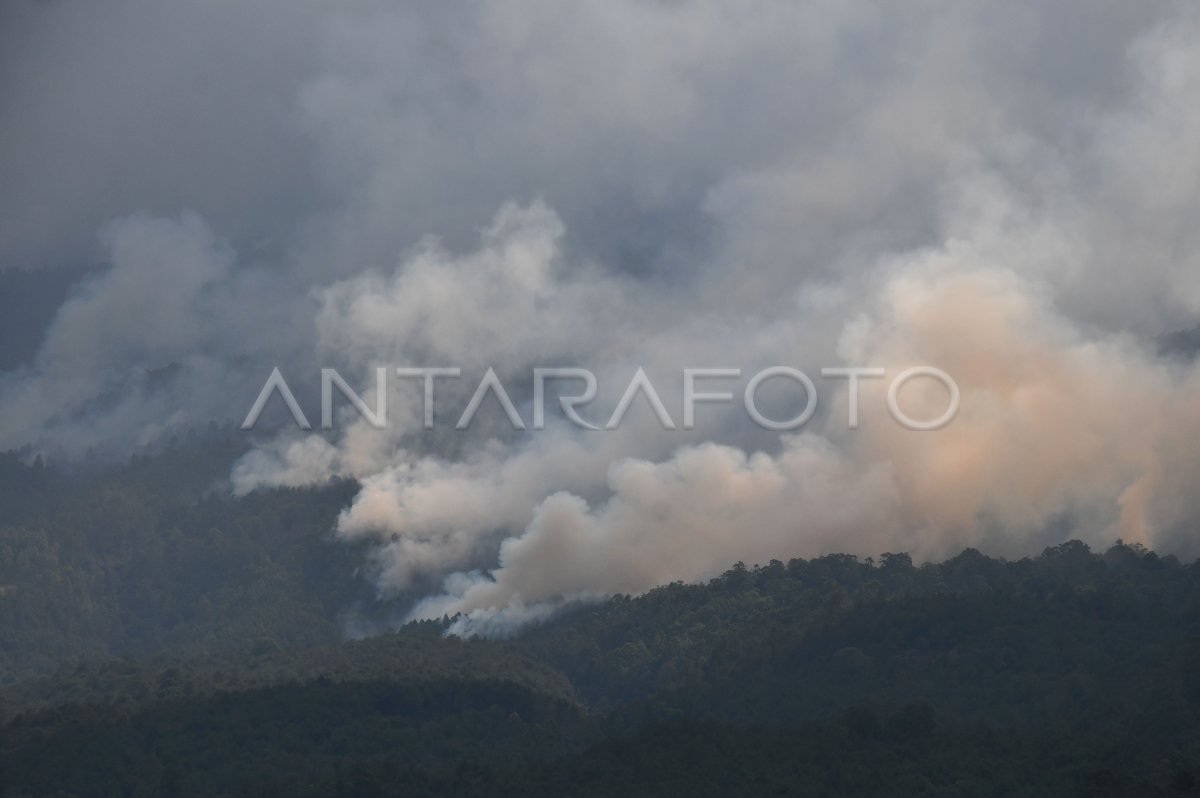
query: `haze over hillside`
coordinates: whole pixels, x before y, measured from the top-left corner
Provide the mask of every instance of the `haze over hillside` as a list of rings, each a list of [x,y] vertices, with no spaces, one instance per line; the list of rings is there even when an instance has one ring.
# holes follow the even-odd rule
[[[362,552],[330,539],[331,522],[356,487],[266,491],[233,500],[213,491],[207,479],[237,452],[219,435],[117,468],[80,476],[4,461],[6,522],[0,525],[0,788],[8,795],[380,796],[453,795],[948,795],[1191,795],[1200,777],[1200,566],[1122,543],[1097,553],[1076,540],[1017,561],[994,560],[970,549],[942,563],[917,566],[901,552],[866,560],[843,554],[733,568],[705,585],[672,584],[644,594],[575,605],[502,641],[457,638],[454,618],[395,626],[405,604],[378,601],[357,566]],[[347,629],[375,632],[358,642],[344,642]]]
[[[4,0],[0,15],[0,798],[469,795],[1157,796],[1198,794],[1197,637],[1200,623],[1200,7],[1177,0],[609,0],[508,2]]]
[[[336,521],[337,538],[367,549],[379,594],[408,597],[411,618],[463,613],[463,630],[500,633],[579,599],[713,577],[733,561],[902,550],[936,561],[970,546],[1012,558],[1076,537],[1100,548],[1120,538],[1188,558],[1197,556],[1198,368],[1178,335],[1200,322],[1200,284],[1196,279],[1198,24],[1194,10],[1175,2],[870,3],[608,2],[570,9],[539,0],[494,7],[268,2],[187,7],[129,0],[105,5],[16,1],[5,8],[0,277],[24,298],[9,302],[0,360],[0,448],[68,463],[118,461],[193,431],[240,424],[275,367],[316,429],[298,430],[276,396],[228,476],[233,492],[356,481],[360,490]],[[602,427],[640,367],[664,400],[659,414],[640,393],[616,430],[590,431],[560,412],[557,400],[580,386],[561,379],[547,387],[545,429],[536,429],[534,368],[584,368],[597,376],[596,398],[580,406],[581,422]],[[957,413],[938,431],[917,432],[895,423],[886,398],[896,379],[912,366],[940,369],[960,391]],[[386,370],[387,425],[377,430],[337,390],[329,430],[320,420],[321,369],[332,368],[373,407],[378,367]],[[782,431],[751,422],[741,399],[754,374],[778,365],[809,375],[815,396],[785,373],[757,387],[762,416],[782,422],[817,401],[806,423]],[[913,419],[934,420],[947,408],[946,388],[925,376],[906,383],[897,403]],[[490,395],[466,431],[453,425],[489,367],[512,398],[518,430]],[[462,376],[437,378],[435,429],[425,431],[422,383],[395,368],[460,368]],[[688,424],[683,371],[706,368],[694,391],[734,398],[698,403]],[[857,382],[859,424],[849,423],[850,381],[823,368],[884,369]]]

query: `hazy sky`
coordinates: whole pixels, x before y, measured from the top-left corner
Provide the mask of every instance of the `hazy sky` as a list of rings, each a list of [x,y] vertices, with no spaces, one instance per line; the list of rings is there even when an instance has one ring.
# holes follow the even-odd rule
[[[378,540],[373,564],[382,593],[420,596],[414,615],[465,612],[459,631],[500,630],[573,599],[710,576],[733,563],[842,551],[939,557],[970,545],[1013,556],[1076,536],[1102,546],[1120,537],[1184,555],[1200,555],[1200,409],[1194,365],[1158,356],[1153,338],[1200,323],[1200,14],[1188,3],[1113,0],[716,2],[211,2],[12,1],[0,15],[0,270],[99,266],[60,306],[28,363],[0,375],[0,446],[70,457],[123,454],[208,422],[240,423],[272,368],[280,367],[312,420],[319,419],[319,368],[328,365],[365,390],[378,366],[461,366],[464,378],[438,385],[447,422],[424,434],[419,383],[392,380],[386,432],[344,414],[334,433],[262,432],[230,477],[234,491],[356,477],[363,490],[338,523],[341,536]],[[643,404],[615,432],[583,432],[549,409],[546,431],[514,433],[494,402],[465,433],[451,425],[486,368],[494,367],[529,424],[532,367],[580,365],[600,377],[599,399],[583,414],[601,425],[639,365],[646,368],[678,424],[683,367],[741,367],[735,394],[758,368],[782,363],[819,376],[820,366],[942,367],[961,387],[960,415],[941,432],[905,431],[885,415],[886,380],[863,384],[860,429],[847,430],[845,382],[818,381],[819,411],[799,435],[758,430],[737,406],[702,405],[695,430],[662,431]]]

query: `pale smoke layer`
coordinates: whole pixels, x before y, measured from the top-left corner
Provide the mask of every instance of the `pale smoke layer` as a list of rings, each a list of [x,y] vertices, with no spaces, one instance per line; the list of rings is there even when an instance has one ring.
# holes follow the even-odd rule
[[[1191,275],[1191,228],[1174,224],[1198,208],[1195,171],[1164,168],[1164,149],[1191,163],[1200,59],[1190,41],[1161,28],[1129,49],[1141,85],[1129,102],[1097,120],[1095,140],[1075,155],[1090,177],[1018,129],[965,126],[983,141],[956,140],[936,200],[940,244],[876,255],[827,281],[771,272],[790,235],[774,218],[853,217],[861,209],[838,189],[869,203],[868,182],[853,165],[826,158],[823,167],[732,178],[710,196],[729,232],[717,257],[755,264],[749,271],[720,270],[640,305],[626,279],[609,278],[606,326],[589,314],[556,245],[517,246],[543,265],[506,262],[504,237],[561,236],[542,208],[502,212],[478,253],[446,261],[440,283],[421,254],[398,268],[390,286],[341,285],[323,318],[327,338],[352,334],[359,349],[402,358],[415,350],[394,344],[420,334],[406,320],[428,312],[403,312],[404,283],[421,286],[449,331],[484,324],[472,299],[462,315],[436,299],[454,295],[448,280],[482,284],[490,294],[524,284],[544,307],[569,308],[566,315],[548,314],[541,342],[518,318],[468,336],[486,357],[501,358],[513,381],[526,377],[518,366],[574,351],[590,335],[586,364],[602,374],[601,417],[637,362],[666,375],[688,366],[796,365],[816,377],[820,365],[883,366],[891,378],[910,365],[934,364],[953,375],[962,393],[961,412],[948,428],[933,433],[907,431],[885,413],[886,380],[862,382],[859,430],[845,427],[845,389],[818,380],[823,409],[803,434],[765,441],[737,409],[705,408],[698,431],[663,433],[642,419],[609,433],[581,433],[558,424],[536,435],[502,438],[453,460],[380,447],[353,428],[334,450],[363,481],[363,491],[339,521],[342,535],[381,538],[378,560],[381,592],[407,591],[443,573],[443,591],[418,602],[412,617],[464,614],[451,629],[460,634],[500,634],[571,601],[712,576],[739,559],[754,562],[842,550],[869,556],[890,549],[933,559],[972,545],[1013,557],[1076,536],[1101,547],[1121,537],[1187,556],[1196,554],[1194,477],[1200,466],[1196,368],[1157,358],[1146,341],[1146,303],[1200,309]],[[915,380],[903,393],[902,407],[916,419],[939,416],[947,398],[940,387]],[[378,308],[381,295],[400,324],[376,328],[349,310],[357,300]],[[459,335],[419,340],[425,357],[467,356]],[[895,106],[878,108],[895,137]],[[993,149],[997,164],[987,165],[975,150]],[[925,102],[921,79],[904,89]],[[911,143],[910,157],[938,159]],[[915,139],[930,132],[913,119]]]
[[[458,574],[446,580],[446,593],[422,601],[413,617],[465,614],[452,628],[459,633],[498,633],[530,612],[534,618],[561,601],[620,592],[638,593],[660,583],[709,577],[739,558],[753,562],[841,551],[866,555],[905,549],[921,559],[945,556],[969,545],[1012,556],[1073,536],[1101,546],[1121,537],[1163,550],[1195,553],[1196,503],[1189,488],[1200,465],[1194,434],[1200,430],[1200,406],[1189,399],[1200,386],[1197,370],[1164,364],[1124,339],[1086,339],[1053,313],[1044,298],[1006,271],[975,266],[969,256],[938,252],[906,268],[883,292],[887,306],[860,348],[866,363],[910,365],[916,351],[952,373],[962,392],[962,410],[952,424],[939,432],[910,432],[880,412],[883,388],[865,387],[860,398],[865,421],[858,431],[832,432],[839,445],[811,433],[786,437],[775,455],[710,444],[684,447],[666,461],[619,460],[607,472],[611,497],[593,507],[569,493],[556,493],[541,502],[524,532],[501,543],[497,568],[489,574]],[[946,408],[946,392],[914,381],[903,393],[902,408],[915,419],[935,418]]]
[[[177,10],[174,4],[116,0],[110,4],[25,4],[0,30],[6,137],[0,143],[0,268],[76,252],[109,219],[99,256],[111,267],[62,306],[34,363],[0,377],[0,448],[122,454],[212,419],[239,422],[271,368],[279,365],[314,421],[317,369],[331,365],[368,396],[377,366],[461,366],[463,379],[438,382],[438,428],[423,434],[419,384],[391,379],[388,431],[373,430],[340,405],[337,432],[264,439],[232,472],[236,491],[356,477],[363,489],[338,522],[343,537],[375,541],[380,593],[424,596],[413,616],[464,612],[456,632],[500,633],[571,601],[714,575],[733,563],[842,551],[940,557],[969,544],[1013,556],[1074,536],[1102,546],[1121,536],[1188,557],[1197,554],[1199,446],[1195,367],[1154,356],[1153,336],[1196,325],[1200,308],[1200,24],[1185,4],[1086,0],[778,3],[520,2],[476,6],[283,2]],[[776,363],[801,368],[818,382],[820,410],[801,434],[783,437],[755,428],[737,405],[702,405],[695,430],[662,431],[641,401],[617,431],[590,434],[565,424],[550,400],[547,430],[514,434],[490,399],[468,432],[452,428],[484,367],[494,366],[530,425],[529,382],[533,366],[582,365],[598,373],[601,393],[583,416],[601,425],[638,365],[646,368],[679,424],[682,367],[742,367],[742,379],[707,388],[740,392],[751,372]],[[940,432],[914,433],[891,422],[884,399],[888,380],[910,365],[946,369],[963,392],[959,416]],[[845,382],[820,379],[820,366],[885,366],[888,378],[863,382],[859,430],[847,430]],[[936,383],[913,381],[901,403],[916,418],[940,415],[946,397]],[[763,405],[780,418],[797,409],[786,386]]]
[[[643,423],[605,433],[583,433],[560,426],[450,462],[427,457],[371,475],[339,526],[346,536],[382,535],[380,585],[385,592],[409,589],[429,574],[446,573],[444,592],[419,602],[412,617],[462,613],[454,632],[497,634],[571,601],[714,575],[734,561],[809,556],[835,550],[867,555],[903,549],[922,559],[949,555],[969,544],[1014,556],[1075,536],[1103,547],[1119,537],[1187,555],[1196,553],[1191,477],[1199,467],[1196,367],[1160,358],[1143,341],[1124,334],[1105,334],[1070,320],[1056,306],[1041,260],[1052,259],[1085,270],[1091,250],[1066,222],[1017,215],[1005,186],[970,173],[947,214],[965,237],[880,261],[860,296],[835,297],[847,322],[836,339],[839,361],[886,367],[891,378],[910,365],[935,364],[953,375],[962,393],[961,412],[951,425],[937,432],[911,432],[884,412],[886,380],[863,382],[860,399],[861,428],[846,429],[844,389],[836,396],[821,382],[830,414],[811,421],[808,432],[751,454],[753,447],[696,443],[683,431],[656,434]],[[641,340],[635,351],[653,364],[737,365],[740,350],[813,369],[803,354],[814,333],[802,319],[724,318],[719,326],[687,325]],[[946,393],[935,384],[912,382],[902,396],[901,407],[914,418],[935,418],[945,409]],[[719,428],[736,441],[750,425],[736,410],[720,415]],[[493,550],[495,567],[479,570]]]
[[[107,225],[102,236],[111,264],[109,270],[85,281],[59,309],[35,360],[28,368],[0,374],[0,450],[31,445],[42,451],[76,457],[93,449],[126,452],[217,419],[228,420],[228,396],[246,391],[261,374],[255,361],[266,352],[286,358],[289,337],[303,328],[304,307],[286,286],[267,283],[262,272],[252,269],[235,270],[234,255],[197,215],[185,213],[178,220],[135,216]]]
[[[859,430],[846,428],[844,389],[821,391],[831,411],[769,453],[687,440],[711,431],[656,431],[645,417],[611,432],[583,432],[558,424],[505,443],[494,441],[455,462],[399,454],[401,462],[361,474],[364,488],[339,522],[343,536],[384,538],[378,556],[382,591],[408,590],[430,574],[446,573],[444,594],[427,597],[413,611],[413,617],[465,613],[454,629],[461,633],[498,633],[528,618],[541,617],[563,602],[713,575],[739,558],[754,562],[840,550],[866,555],[905,549],[920,558],[944,556],[970,544],[1014,556],[1072,536],[1103,546],[1119,537],[1186,554],[1196,549],[1189,525],[1197,516],[1187,477],[1200,467],[1195,439],[1200,413],[1189,397],[1200,384],[1195,367],[1161,359],[1130,336],[1090,334],[1058,313],[1045,286],[1005,267],[1045,233],[1014,227],[1010,239],[957,240],[879,264],[880,286],[853,303],[860,311],[840,334],[838,356],[849,364],[886,366],[892,378],[907,366],[933,362],[953,375],[962,393],[961,411],[952,424],[937,432],[914,432],[899,425],[884,411],[886,379],[861,383]],[[651,362],[737,363],[735,352],[720,350],[733,322],[714,330],[687,329],[645,340],[638,351]],[[323,442],[296,443],[270,481],[303,483],[316,477],[294,469],[333,458],[369,463],[354,442],[379,442],[357,426],[335,448]],[[939,385],[915,381],[902,394],[901,407],[915,419],[936,418],[947,404]],[[774,355],[782,359],[805,343],[804,324],[754,319],[776,336]],[[502,238],[487,234],[482,252],[449,264],[449,279],[470,278],[456,268],[492,270],[488,251],[511,251]],[[749,435],[749,421],[733,409],[720,416],[726,433]],[[532,229],[556,236],[541,207],[522,214]],[[549,263],[557,256],[550,240],[524,250]],[[559,285],[548,277],[539,290],[552,305]],[[247,479],[263,479],[249,457],[238,472]],[[497,565],[486,574],[474,565],[493,556]],[[531,229],[519,225],[508,232],[522,241]],[[521,260],[515,279],[525,279],[531,265]],[[362,323],[348,314],[346,326],[358,330]],[[748,332],[736,330],[735,341],[753,340]]]

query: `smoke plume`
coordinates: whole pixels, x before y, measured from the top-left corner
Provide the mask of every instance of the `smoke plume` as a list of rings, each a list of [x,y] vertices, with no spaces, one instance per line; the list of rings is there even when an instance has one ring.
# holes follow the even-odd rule
[[[0,143],[0,268],[36,269],[62,262],[102,262],[49,320],[36,356],[0,377],[0,447],[67,457],[119,457],[210,421],[238,424],[275,367],[315,420],[321,368],[334,368],[370,402],[377,368],[388,367],[386,428],[376,429],[341,400],[332,431],[264,424],[230,475],[235,492],[355,478],[361,489],[337,522],[342,538],[375,542],[371,572],[381,594],[407,601],[411,618],[457,615],[456,634],[500,634],[571,602],[714,575],[732,564],[840,551],[938,558],[969,545],[1015,557],[1074,536],[1102,546],[1119,537],[1183,556],[1200,555],[1198,366],[1158,354],[1155,339],[1200,321],[1200,17],[1185,4],[1105,2],[738,3],[611,0],[568,7],[548,0],[411,7],[370,1],[217,3],[190,10],[139,0],[98,6],[77,2],[11,4],[0,27],[5,138]],[[566,421],[548,394],[546,429],[532,430],[533,368],[579,366],[596,373],[599,393],[580,413],[601,428],[640,367],[658,391],[677,428],[664,430],[642,396],[615,430],[585,430]],[[800,369],[815,380],[817,411],[801,430],[780,434],[752,424],[740,401],[750,376],[774,364]],[[958,416],[937,432],[906,429],[888,414],[888,385],[907,368],[929,365],[951,374],[961,392]],[[682,369],[736,368],[742,375],[700,389],[731,391],[734,402],[698,404],[694,428],[682,425]],[[509,393],[527,429],[515,430],[490,396],[468,430],[454,425],[488,367]],[[949,399],[936,380],[913,379],[897,399],[912,418],[938,417]],[[394,376],[395,367],[460,367],[462,376],[437,380],[435,428],[426,431],[421,381]],[[806,401],[793,382],[769,380],[758,397],[771,418],[794,416]],[[884,368],[859,384],[857,428],[848,424],[849,385],[821,367]]]

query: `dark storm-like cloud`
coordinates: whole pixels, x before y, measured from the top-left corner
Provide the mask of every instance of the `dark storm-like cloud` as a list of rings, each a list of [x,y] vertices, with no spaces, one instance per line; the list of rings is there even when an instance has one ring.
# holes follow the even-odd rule
[[[801,436],[765,435],[732,409],[709,408],[705,426],[666,433],[641,415],[615,431],[590,436],[557,421],[541,434],[515,435],[489,416],[470,432],[420,434],[420,392],[395,381],[384,432],[347,416],[334,434],[282,433],[263,440],[232,472],[236,490],[354,476],[364,488],[340,521],[339,534],[377,540],[382,592],[445,580],[413,613],[465,612],[460,631],[493,631],[575,599],[715,573],[733,560],[893,548],[933,557],[969,542],[1011,554],[1039,546],[1065,516],[1079,537],[1134,539],[1187,554],[1197,509],[1182,475],[1196,472],[1192,365],[1156,356],[1153,337],[1193,326],[1199,313],[1200,27],[1194,13],[1176,3],[745,2],[526,2],[488,4],[274,3],[179,7],[138,2],[13,4],[1,29],[0,267],[32,268],[79,258],[105,263],[59,309],[30,364],[0,376],[0,447],[117,454],[213,419],[239,421],[273,367],[310,387],[322,365],[365,387],[379,366],[459,365],[475,379],[491,365],[527,411],[530,368],[575,361],[601,377],[597,406],[610,407],[639,365],[669,385],[683,367],[793,365],[816,375],[822,365],[941,365],[961,383],[963,413],[944,434],[917,436],[875,422],[844,429],[845,387],[825,387],[821,411]],[[474,385],[470,378],[445,386],[445,404],[460,409]]]

